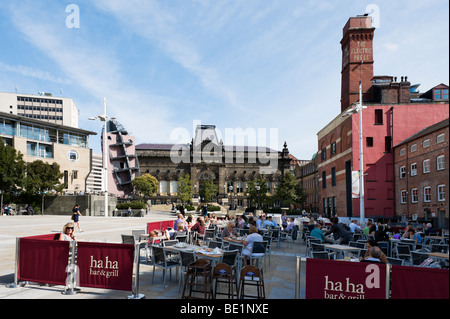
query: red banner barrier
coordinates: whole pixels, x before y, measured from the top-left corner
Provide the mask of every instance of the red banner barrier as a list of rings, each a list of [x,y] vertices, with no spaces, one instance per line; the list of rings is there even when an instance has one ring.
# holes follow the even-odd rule
[[[69,255],[69,242],[65,241],[59,241],[53,240],[55,234],[36,236],[28,238],[23,238],[19,239],[19,258],[18,279],[22,281],[28,281],[58,285],[65,285],[67,276],[66,271]]]
[[[79,274],[79,287],[85,287],[100,288],[129,291],[132,291],[133,266],[135,245],[121,244],[93,243],[79,242],[77,250],[77,263]]]
[[[172,220],[168,221],[165,221],[161,222],[161,230],[163,231],[167,230],[168,227],[174,228],[174,221]]]
[[[438,269],[419,267],[399,266],[393,265],[391,273],[391,299],[449,299],[449,270],[443,269]]]
[[[154,230],[161,230],[161,222],[150,222],[152,223],[148,223],[148,233],[149,233]]]
[[[358,262],[337,261],[308,258],[306,262],[306,299],[386,299],[386,264]]]

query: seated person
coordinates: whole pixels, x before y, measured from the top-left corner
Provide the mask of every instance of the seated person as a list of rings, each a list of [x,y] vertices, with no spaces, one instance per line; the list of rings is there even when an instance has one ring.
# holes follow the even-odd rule
[[[274,226],[278,226],[274,220],[273,222],[272,216],[268,216],[266,220],[263,223],[263,227],[267,229],[268,229]]]
[[[321,229],[321,225],[317,223],[316,225],[315,223],[315,228],[310,232],[310,236],[320,239],[321,242],[326,241],[325,235]]]
[[[388,263],[387,257],[383,252],[378,246],[376,240],[368,240],[366,243],[366,253],[364,257],[365,258],[360,257],[360,261],[365,261],[363,260],[373,257],[371,258],[375,257],[371,254],[371,250],[374,246],[375,247],[379,248],[379,249],[381,253],[379,257],[377,257],[381,263]]]
[[[368,257],[360,261],[364,262],[379,263],[383,263],[380,259],[383,253],[379,247],[377,246],[373,246],[372,248],[368,249],[369,255],[368,253]]]
[[[244,256],[244,266],[247,265],[248,258],[251,258],[251,256],[259,257],[265,255],[262,253],[252,253],[253,245],[254,241],[263,241],[263,237],[258,233],[258,229],[255,225],[251,225],[249,229],[249,234],[243,242],[244,248],[242,252]]]
[[[226,228],[224,228],[221,235],[223,239],[229,239],[234,236],[239,236],[239,234],[235,227],[235,223],[231,221],[229,221]]]

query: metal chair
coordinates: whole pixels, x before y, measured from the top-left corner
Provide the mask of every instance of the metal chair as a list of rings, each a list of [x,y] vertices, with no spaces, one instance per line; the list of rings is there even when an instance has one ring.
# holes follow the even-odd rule
[[[179,289],[180,291],[182,281],[184,282],[187,270],[187,267],[194,262],[195,262],[196,258],[195,256],[195,252],[181,251],[179,251],[180,261],[180,274],[179,285]]]
[[[420,266],[423,262],[429,258],[430,254],[431,253],[426,253],[414,251],[411,251],[411,258],[412,266]]]
[[[387,259],[389,263],[389,264],[394,265],[402,265],[404,264],[404,260],[399,258],[387,257]]]
[[[319,259],[324,259],[329,260],[330,258],[329,253],[326,251],[312,251],[312,258]]]
[[[394,255],[396,258],[403,259],[405,262],[410,263],[411,263],[411,250],[410,245],[403,245],[399,243],[395,245],[394,250]]]
[[[432,244],[431,247],[431,252],[437,252],[448,253],[449,251],[449,245],[439,244]]]
[[[222,248],[222,242],[217,241],[213,240],[210,240],[208,243],[208,248],[213,248],[211,249],[218,248]]]
[[[153,256],[153,265],[152,284],[154,281],[155,269],[156,267],[164,269],[163,270],[163,282],[165,285],[166,275],[166,270],[170,270],[170,278],[171,276],[171,269],[180,266],[180,262],[173,259],[171,259],[167,258],[166,252],[164,247],[154,245],[152,246]]]
[[[258,265],[259,260],[264,260],[264,269],[266,272],[266,258],[267,246],[267,242],[265,241],[254,241],[253,243],[250,259],[251,264],[255,259]],[[257,254],[261,254],[257,256],[254,255]]]

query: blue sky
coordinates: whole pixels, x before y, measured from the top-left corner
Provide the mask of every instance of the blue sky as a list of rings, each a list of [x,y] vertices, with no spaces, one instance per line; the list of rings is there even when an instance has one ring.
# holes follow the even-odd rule
[[[257,134],[257,140],[248,143],[281,148],[285,140],[292,154],[301,159],[309,159],[317,149],[317,132],[340,113],[340,80],[342,28],[350,17],[365,13],[368,5],[373,4],[379,9],[379,26],[375,32],[374,45],[374,75],[405,76],[423,92],[440,83],[449,84],[449,0],[412,1],[310,0],[114,0],[79,1],[27,0],[1,1],[0,7],[0,92],[14,92],[16,84],[18,92],[35,94],[42,91],[72,97],[80,111],[79,127],[101,133],[101,123],[87,118],[103,113],[103,97],[107,98],[108,115],[117,118],[139,143],[170,143],[183,141],[173,133],[185,131],[184,142],[191,140],[194,124],[215,124],[226,145],[232,143],[225,134],[226,129],[259,130],[267,134]],[[75,3],[80,10],[80,28],[67,28],[66,19],[70,14],[65,8]],[[90,138],[91,148],[100,153],[99,136]]]

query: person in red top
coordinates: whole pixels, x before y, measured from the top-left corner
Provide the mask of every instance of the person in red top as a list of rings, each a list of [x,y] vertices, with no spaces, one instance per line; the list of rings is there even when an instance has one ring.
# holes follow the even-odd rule
[[[196,238],[197,245],[198,243],[198,238],[203,239],[205,230],[205,225],[203,220],[200,216],[199,218],[198,216],[197,221],[191,228],[191,232],[195,232],[197,233],[195,237],[193,237]]]

